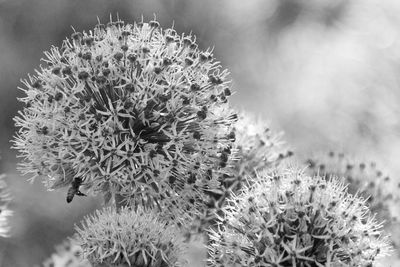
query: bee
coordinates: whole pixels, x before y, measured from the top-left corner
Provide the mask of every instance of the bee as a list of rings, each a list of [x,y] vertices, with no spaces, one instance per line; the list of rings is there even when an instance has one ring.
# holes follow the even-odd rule
[[[80,196],[87,196],[86,194],[82,193],[79,189],[82,183],[82,178],[78,177],[75,177],[72,182],[70,187],[68,190],[66,199],[67,203],[70,203],[73,199],[75,195]]]

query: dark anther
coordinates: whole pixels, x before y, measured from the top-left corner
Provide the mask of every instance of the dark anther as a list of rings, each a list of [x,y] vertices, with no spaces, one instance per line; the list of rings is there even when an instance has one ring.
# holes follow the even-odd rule
[[[185,63],[189,66],[191,66],[193,64],[193,60],[190,58],[185,58]]]
[[[60,62],[66,64],[68,64],[67,58],[63,56],[63,57],[60,58]]]
[[[127,45],[122,45],[121,48],[122,51],[126,52],[129,48]]]
[[[160,22],[154,21],[150,21],[149,23],[150,27],[154,28],[158,28],[160,26],[159,23]]]
[[[187,181],[189,184],[194,184],[196,181],[196,175],[192,173],[190,173]]]
[[[157,152],[155,150],[151,150],[149,153],[149,157],[152,158],[154,158],[156,156]]]
[[[79,79],[84,80],[88,78],[89,77],[89,73],[85,71],[81,71],[80,73],[79,71],[78,77]]]
[[[171,59],[167,58],[164,58],[163,60],[163,64],[164,66],[168,66],[172,64],[172,63]]]
[[[354,166],[350,164],[347,164],[346,167],[347,170],[349,170],[353,169]]]
[[[97,76],[96,78],[96,82],[100,84],[104,84],[107,80],[106,77],[102,76]]]
[[[213,84],[219,85],[219,84],[223,83],[223,82],[220,78],[213,75],[210,75],[209,77],[209,81]]]
[[[174,184],[175,180],[176,182],[176,177],[171,175],[171,176],[168,177],[168,181],[170,184]]]
[[[190,99],[186,97],[184,97],[182,103],[184,105],[189,105],[190,103]]]
[[[71,67],[70,66],[66,66],[66,67],[62,69],[62,74],[65,75],[71,75],[72,73]]]
[[[102,71],[102,72],[104,76],[108,76],[110,73],[111,72],[110,69],[107,68]]]
[[[56,75],[59,75],[60,73],[61,67],[56,67],[52,69],[52,73]]]
[[[80,40],[82,37],[82,33],[78,32],[73,33],[71,34],[71,38],[75,40]]]
[[[189,45],[191,46],[189,46],[191,50],[195,50],[197,48],[197,44],[193,43],[191,44]]]
[[[42,87],[42,81],[40,80],[36,80],[32,85],[33,88],[38,89]]]
[[[82,56],[83,59],[86,60],[91,60],[92,56],[91,52],[85,52]]]
[[[129,54],[127,57],[130,62],[132,63],[136,61],[137,57],[135,54]]]
[[[135,90],[134,84],[130,83],[126,85],[125,88],[128,92],[134,92]]]
[[[150,52],[150,49],[146,47],[143,47],[142,50],[143,54],[144,52],[145,54]]]
[[[226,163],[227,162],[229,157],[227,153],[221,153],[220,160],[221,158],[221,161]]]
[[[206,62],[208,60],[208,56],[204,53],[201,53],[199,57],[201,62]]]
[[[228,136],[228,139],[235,140],[235,132],[233,131],[231,131]]]
[[[200,120],[204,120],[207,116],[207,113],[203,110],[201,110],[197,112],[197,115]]]
[[[61,100],[63,96],[64,95],[60,92],[57,92],[55,95],[54,99],[57,101]]]
[[[169,35],[168,35],[164,38],[166,38],[166,42],[168,43],[172,43],[174,41],[174,37],[173,37]]]
[[[133,103],[129,100],[127,100],[124,104],[124,108],[127,109],[131,108],[133,105]]]
[[[231,94],[231,92],[229,88],[225,88],[224,91],[224,95],[226,96],[230,96]]]
[[[156,67],[155,66],[154,71],[156,74],[160,74],[162,70],[160,67]]]
[[[199,91],[200,89],[200,85],[196,84],[198,83],[193,83],[192,85],[191,83],[190,89],[193,91]]]
[[[125,30],[120,34],[125,37],[126,37],[130,35],[131,34],[130,31]]]
[[[48,100],[49,103],[52,103],[54,98],[54,96],[53,95],[49,95],[47,100]]]
[[[92,45],[94,40],[93,37],[88,37],[84,39],[84,41],[87,46],[91,46]]]
[[[48,132],[48,127],[46,126],[44,126],[40,129],[40,133],[44,134],[42,135],[47,135],[49,131]]]
[[[120,61],[123,57],[123,53],[119,52],[118,52],[114,54],[114,58],[118,61]]]
[[[215,96],[214,94],[210,96],[210,99],[215,102],[216,100],[217,102],[217,99],[216,94]]]
[[[201,136],[200,132],[196,131],[193,133],[193,138],[199,140]]]
[[[183,44],[186,46],[190,46],[192,43],[191,39],[189,37],[185,37],[183,40]]]

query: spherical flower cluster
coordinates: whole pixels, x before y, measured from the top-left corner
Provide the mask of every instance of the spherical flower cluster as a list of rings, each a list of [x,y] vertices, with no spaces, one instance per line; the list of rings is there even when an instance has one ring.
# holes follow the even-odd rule
[[[355,159],[341,153],[331,152],[310,158],[306,162],[309,167],[307,170],[310,174],[318,174],[327,178],[334,176],[345,179],[345,182],[348,183],[348,192],[354,194],[358,194],[367,199],[368,206],[371,213],[376,215],[377,219],[385,221],[385,230],[390,232],[392,240],[396,247],[399,245],[400,235],[400,212],[398,208],[400,204],[400,195],[398,192],[399,185],[393,184],[395,179],[391,179],[387,173],[377,167],[375,162],[366,162]]]
[[[13,213],[8,209],[8,205],[11,199],[7,186],[4,180],[5,176],[6,175],[0,175],[0,236],[5,237],[7,237],[9,234],[8,217]]]
[[[182,257],[184,253],[185,247],[179,231],[176,227],[160,220],[154,212],[140,208],[135,211],[129,208],[122,208],[117,214],[116,210],[108,208],[96,212],[94,215],[86,217],[81,226],[76,228],[77,232],[76,240],[82,248],[84,258],[88,260],[95,266],[101,264],[105,266],[125,266],[148,267],[158,267],[181,266],[183,263]]]
[[[183,191],[190,192],[212,191],[220,186],[219,178],[230,161],[230,148],[235,138],[230,126],[237,117],[228,107],[227,100],[232,93],[227,70],[222,70],[219,62],[214,60],[211,50],[199,51],[193,36],[179,36],[174,29],[161,29],[158,22],[127,24],[119,20],[106,25],[98,24],[93,31],[73,33],[70,39],[64,41],[61,48],[53,47],[46,54],[45,65],[26,81],[24,90],[26,96],[20,100],[27,105],[15,120],[19,130],[14,147],[20,151],[25,161],[19,166],[23,173],[33,174],[33,178],[44,174],[44,181],[49,189],[71,185],[76,177],[81,181],[83,188],[95,192],[102,192],[108,200],[115,194],[121,195],[128,205],[137,205],[144,202],[159,205],[158,201],[173,199]]]
[[[239,183],[246,176],[254,176],[257,170],[275,167],[285,158],[292,156],[293,152],[287,149],[281,139],[282,134],[273,132],[270,128],[269,124],[260,118],[250,113],[242,111],[238,113],[238,120],[235,124],[234,131],[236,139],[235,143],[236,155],[237,159],[234,163],[234,169],[231,173],[231,179],[225,179],[225,185],[233,184],[234,182]]]
[[[200,221],[199,229],[212,223],[215,218],[215,214],[224,204],[225,198],[228,197],[231,191],[235,192],[240,189],[244,181],[249,182],[249,178],[254,176],[257,170],[275,167],[284,159],[294,154],[286,148],[281,138],[282,134],[272,131],[268,123],[253,114],[243,111],[238,112],[238,120],[234,125],[233,131],[235,134],[234,152],[235,158],[230,166],[229,171],[221,177],[222,190],[219,192],[213,192],[211,201],[206,214],[205,219]]]
[[[354,159],[341,153],[336,153],[332,151],[326,154],[320,155],[307,159],[306,164],[310,167],[306,170],[312,174],[318,174],[327,177],[335,176],[340,178],[344,178],[346,183],[348,183],[348,191],[353,194],[357,193],[367,199],[371,213],[377,213],[378,218],[390,221],[395,214],[391,215],[390,206],[398,206],[399,199],[394,192],[390,176],[382,170],[378,169],[375,162],[365,162]]]
[[[363,199],[347,193],[346,188],[340,181],[334,179],[329,180],[319,177],[311,177],[296,169],[290,168],[257,177],[259,181],[248,188],[244,188],[242,194],[233,197],[224,209],[224,215],[219,218],[218,230],[211,230],[210,257],[209,262],[210,266],[328,266],[372,266],[376,259],[387,253],[390,247],[385,237],[381,237],[381,224],[377,223],[374,218],[368,216],[368,210]]]
[[[64,241],[61,245],[56,246],[56,253],[53,253],[50,258],[46,259],[43,263],[43,267],[72,267],[70,266],[77,267],[93,267],[87,260],[83,259],[82,254],[82,250],[80,246],[76,244],[76,241],[72,239]]]

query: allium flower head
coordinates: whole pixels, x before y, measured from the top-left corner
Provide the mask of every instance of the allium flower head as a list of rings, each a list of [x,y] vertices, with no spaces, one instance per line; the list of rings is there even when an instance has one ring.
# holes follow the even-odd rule
[[[248,177],[254,176],[257,170],[276,167],[284,159],[294,154],[286,148],[281,138],[282,134],[274,132],[270,127],[268,123],[255,115],[244,111],[238,111],[238,120],[234,125],[233,131],[235,134],[235,142],[233,148],[233,154],[236,158],[229,167],[229,172],[225,174],[221,177],[222,190],[218,193],[214,191],[213,196],[213,202],[215,206],[211,205],[208,210],[206,217],[207,222],[201,221],[202,226],[208,225],[215,218],[214,214],[220,207],[224,205],[224,199],[229,196],[231,191],[235,192],[240,189],[242,185]]]
[[[174,29],[161,29],[158,22],[127,24],[119,20],[106,25],[99,24],[89,32],[74,32],[70,38],[64,40],[61,48],[52,47],[43,61],[47,63],[24,83],[26,96],[20,100],[27,105],[16,119],[16,124],[20,129],[15,141],[15,148],[19,150],[25,160],[21,165],[22,172],[36,176],[45,175],[44,183],[51,189],[70,185],[75,177],[81,179],[84,187],[94,192],[103,192],[108,199],[112,193],[119,193],[131,204],[171,198],[178,192],[185,190],[212,190],[219,186],[218,178],[230,157],[228,148],[235,139],[230,127],[236,117],[227,106],[227,98],[231,95],[230,82],[227,78],[228,73],[214,60],[211,50],[201,51],[197,48],[194,37],[190,35],[179,36]]]
[[[293,152],[287,149],[281,139],[282,134],[273,132],[268,123],[253,114],[242,111],[238,113],[238,120],[235,124],[234,131],[236,139],[235,144],[236,153],[235,154],[238,160],[234,162],[234,170],[231,172],[232,180],[241,180],[246,176],[254,176],[257,170],[275,167],[284,159],[291,156]],[[229,184],[229,179],[225,179],[225,183]]]
[[[244,188],[242,194],[233,197],[224,209],[224,215],[219,220],[219,229],[215,231],[211,230],[210,259],[210,266],[344,266],[372,266],[376,259],[388,252],[389,246],[386,238],[381,236],[381,224],[377,223],[374,218],[368,216],[368,210],[363,199],[347,193],[346,188],[342,183],[335,179],[329,180],[319,177],[311,177],[295,169],[289,169],[284,171],[280,170],[273,174],[260,175],[257,182],[249,188]]]
[[[76,244],[74,239],[64,241],[61,245],[56,246],[56,253],[53,253],[50,258],[46,259],[43,263],[43,267],[93,267],[87,260],[83,259],[82,254],[82,250],[80,246]]]
[[[181,237],[179,230],[175,227],[159,220],[156,213],[139,208],[136,212],[128,208],[123,208],[117,213],[114,209],[107,208],[100,211],[96,211],[95,215],[86,217],[81,228],[76,227],[77,233],[76,240],[82,248],[84,258],[88,259],[93,265],[103,264],[105,266],[125,266],[148,267],[159,267],[180,266],[183,262],[182,257],[184,253],[185,246]]]
[[[9,234],[8,217],[13,213],[8,209],[8,205],[11,199],[7,186],[4,180],[5,176],[6,175],[0,175],[0,236],[5,237],[7,237]]]
[[[307,171],[312,174],[318,174],[327,178],[334,176],[345,179],[345,182],[348,183],[348,191],[353,194],[358,193],[363,197],[368,199],[369,208],[372,213],[377,213],[380,219],[391,220],[390,209],[390,205],[397,205],[392,202],[398,202],[398,197],[392,188],[397,188],[392,183],[390,176],[386,173],[378,168],[375,162],[366,162],[354,159],[341,153],[336,153],[331,151],[329,153],[310,158],[306,162],[309,167]]]
[[[398,190],[399,186],[394,183],[396,179],[392,179],[388,173],[378,168],[376,162],[368,162],[355,159],[341,153],[330,152],[323,155],[318,155],[307,160],[309,167],[307,171],[312,174],[318,174],[327,178],[334,176],[345,179],[345,182],[348,183],[348,192],[354,194],[356,193],[367,199],[368,206],[371,213],[376,215],[377,219],[385,221],[385,230],[391,233],[391,238],[397,248],[398,248],[400,237],[400,215],[399,211],[400,199],[400,195]]]

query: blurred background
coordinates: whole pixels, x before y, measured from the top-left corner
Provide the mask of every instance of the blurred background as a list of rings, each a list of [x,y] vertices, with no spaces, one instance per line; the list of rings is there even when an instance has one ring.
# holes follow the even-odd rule
[[[174,25],[179,33],[192,31],[196,36],[200,48],[215,47],[215,55],[230,72],[236,94],[231,99],[236,106],[261,115],[270,121],[274,129],[285,133],[284,138],[297,155],[304,157],[311,153],[333,150],[350,153],[362,159],[377,161],[393,174],[395,186],[400,182],[400,77],[400,3],[396,0],[253,0],[249,1],[233,0],[129,0],[0,0],[0,136],[1,172],[8,174],[7,180],[14,198],[11,208],[15,212],[10,222],[12,229],[10,238],[0,238],[0,266],[29,266],[38,265],[54,251],[54,246],[73,233],[73,225],[100,204],[98,199],[82,198],[69,204],[65,202],[66,190],[46,192],[39,180],[30,185],[16,170],[16,152],[10,149],[12,136],[15,130],[12,119],[21,107],[16,98],[22,96],[20,79],[25,78],[39,66],[43,51],[48,50],[51,45],[59,46],[64,38],[72,33],[71,25],[78,31],[92,29],[97,22],[97,17],[103,22],[108,22],[110,14],[127,22],[140,20],[142,14],[145,21],[153,19],[155,15],[164,28]],[[193,248],[191,254],[193,262],[199,262],[202,256]],[[200,262],[192,266],[203,266]]]

